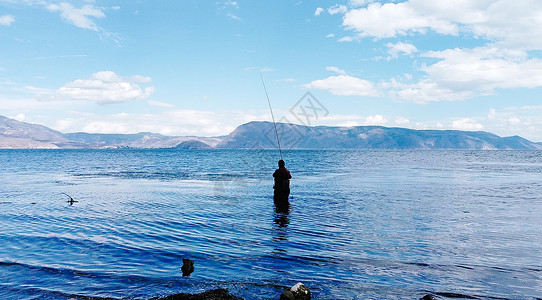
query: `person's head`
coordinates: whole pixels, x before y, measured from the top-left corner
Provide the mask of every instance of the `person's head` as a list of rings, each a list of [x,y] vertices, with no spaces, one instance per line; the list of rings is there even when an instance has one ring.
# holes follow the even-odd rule
[[[285,162],[283,160],[279,160],[278,163],[279,168],[281,168],[285,166]]]

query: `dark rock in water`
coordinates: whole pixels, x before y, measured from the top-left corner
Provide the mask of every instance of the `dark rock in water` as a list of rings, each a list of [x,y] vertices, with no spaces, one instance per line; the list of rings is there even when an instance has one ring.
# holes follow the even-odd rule
[[[183,258],[183,266],[181,267],[182,273],[183,271],[183,276],[189,276],[194,270],[194,263],[192,260],[185,258]]]
[[[433,296],[428,294],[424,296],[420,299],[423,300],[435,300],[437,299]]]
[[[287,289],[281,294],[280,299],[281,300],[295,300],[295,297],[293,293],[288,289]]]
[[[161,298],[153,298],[150,300],[243,300],[245,299],[229,294],[228,290],[224,289],[216,289],[214,290],[210,290],[202,293],[196,294],[188,294],[184,293],[171,295]]]
[[[287,289],[281,294],[280,299],[281,300],[309,300],[311,299],[311,295],[310,291],[305,285],[300,282],[293,286],[289,289]]]

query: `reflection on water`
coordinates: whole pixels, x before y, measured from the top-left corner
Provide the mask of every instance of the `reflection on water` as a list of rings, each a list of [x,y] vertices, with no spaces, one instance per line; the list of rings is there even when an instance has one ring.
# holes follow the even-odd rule
[[[290,206],[288,202],[284,204],[280,205],[275,202],[275,209],[273,231],[273,236],[274,248],[273,255],[279,258],[281,254],[287,254],[288,234],[288,226],[290,222],[289,216],[290,210]]]
[[[276,202],[275,200],[272,237],[272,244],[273,250],[270,252],[274,262],[273,267],[274,271],[281,276],[287,276],[291,272],[290,259],[288,259],[288,248],[290,247],[288,237],[288,226],[290,223],[290,204],[286,199],[286,202]]]

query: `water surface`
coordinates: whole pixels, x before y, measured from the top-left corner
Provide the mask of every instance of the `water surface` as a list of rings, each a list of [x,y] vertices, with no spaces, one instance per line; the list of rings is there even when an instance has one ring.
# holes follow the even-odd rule
[[[283,288],[301,281],[311,288],[314,299],[413,299],[431,293],[444,297],[456,294],[481,298],[529,299],[542,296],[542,156],[542,151],[290,151],[284,157],[293,176],[290,210],[277,213],[272,200],[272,175],[277,154],[273,151],[251,150],[0,150],[0,299],[66,299],[79,296],[142,299],[182,292],[194,293],[221,286],[246,299],[277,299]],[[195,272],[189,277],[181,277],[182,257],[195,260]],[[64,191],[77,201],[70,205]]]

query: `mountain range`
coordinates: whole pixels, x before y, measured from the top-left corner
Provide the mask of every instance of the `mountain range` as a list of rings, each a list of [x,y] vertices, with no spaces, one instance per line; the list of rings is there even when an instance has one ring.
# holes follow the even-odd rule
[[[264,122],[249,122],[238,127],[227,136],[211,137],[183,136],[167,136],[155,133],[117,134],[62,133],[42,125],[31,124],[0,116],[0,149],[37,149],[92,148],[96,149],[113,148],[168,148],[191,149],[268,149],[277,147],[276,138],[278,134],[282,149],[445,149],[500,150],[542,150],[542,143],[535,143],[518,136],[500,137],[492,133],[479,131],[439,130],[418,130],[377,126],[336,127],[332,126],[306,126],[293,124]]]

